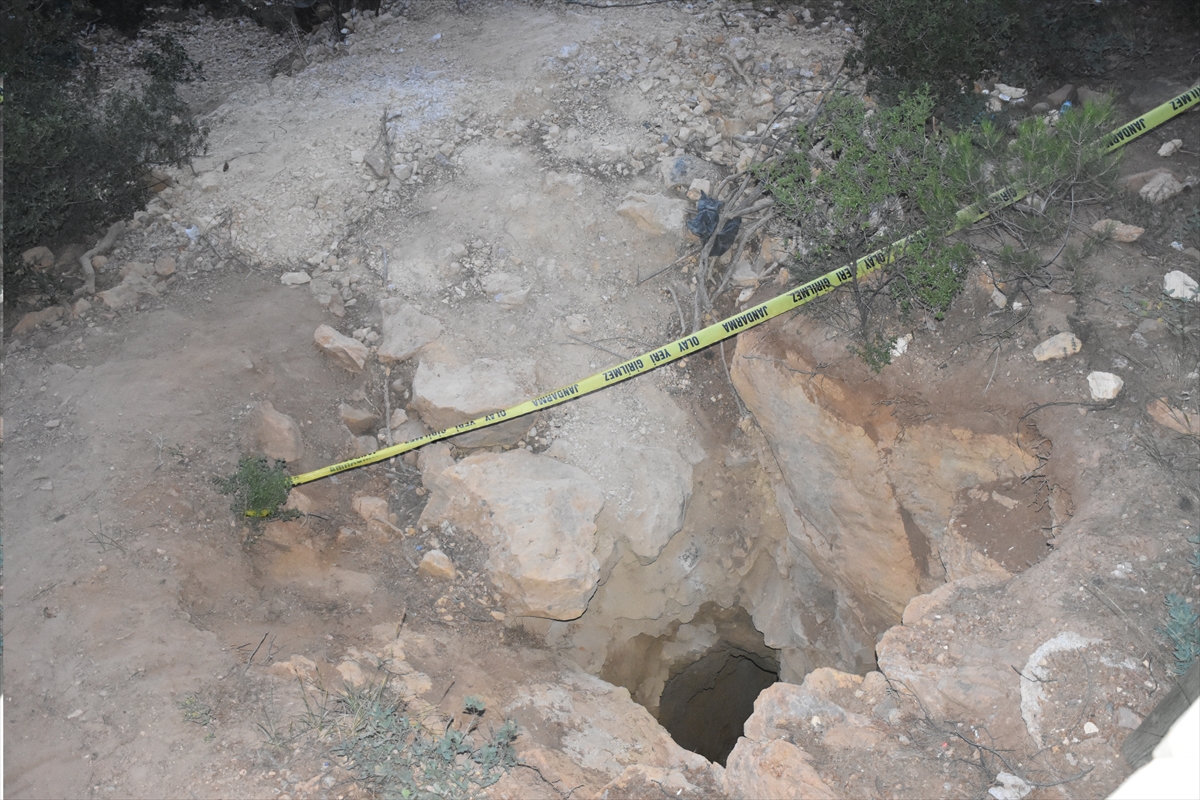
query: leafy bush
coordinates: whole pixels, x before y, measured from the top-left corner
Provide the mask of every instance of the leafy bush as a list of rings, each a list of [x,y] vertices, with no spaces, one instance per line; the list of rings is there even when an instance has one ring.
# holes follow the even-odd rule
[[[831,97],[815,125],[797,130],[797,148],[758,169],[758,176],[783,212],[804,231],[806,252],[799,260],[801,279],[823,274],[833,262],[844,262],[925,228],[940,232],[953,225],[953,214],[964,198],[940,178],[944,160],[938,139],[927,135],[925,126],[932,110],[932,99],[926,92],[902,98],[894,107],[875,108],[854,97]],[[962,286],[966,268],[963,251],[932,234],[911,243],[902,269],[886,268],[871,279],[850,284],[852,299],[843,305],[845,327],[854,332],[853,349],[877,371],[888,363],[892,341],[878,330],[874,319],[879,298],[889,297],[907,311],[919,306],[940,317]]]
[[[217,476],[212,479],[221,493],[233,496],[232,509],[235,513],[260,520],[267,517],[286,518],[294,517],[296,512],[289,514],[279,509],[287,501],[292,483],[284,461],[276,460],[272,462],[266,456],[252,456],[241,459],[236,473],[226,478]]]
[[[1176,674],[1184,674],[1200,653],[1200,617],[1184,597],[1176,594],[1167,594],[1165,601],[1168,613],[1167,625],[1160,630],[1170,641],[1174,648],[1173,654],[1176,660],[1174,667]]]
[[[869,90],[888,101],[926,85],[949,118],[973,118],[963,113],[972,100],[972,81],[994,75],[1011,85],[1025,85],[1049,78],[1104,75],[1115,62],[1145,58],[1152,53],[1152,41],[1165,29],[1182,31],[1200,26],[1200,6],[1190,0],[1153,4],[1153,24],[1144,21],[1146,5],[1126,0],[1081,3],[1076,0],[865,0],[857,5],[863,16],[861,45],[850,54],[847,65],[867,73]]]
[[[9,265],[10,301],[14,300],[28,274],[18,254],[39,243],[88,236],[96,227],[131,214],[148,201],[148,169],[157,165],[182,165],[203,149],[206,135],[175,90],[176,82],[197,77],[201,70],[170,37],[154,37],[155,49],[140,62],[149,74],[139,89],[116,91],[99,101],[97,84],[81,62],[81,52],[74,39],[75,18],[60,6],[33,6],[24,3],[9,5],[0,34],[0,73],[6,74],[5,155],[5,261]]]
[[[999,55],[1008,40],[1014,17],[1006,12],[1014,4],[1000,0],[866,0],[861,4],[864,20],[862,44],[848,55],[847,66],[867,72],[869,76],[868,88],[890,99],[927,87],[939,102],[949,101],[958,93],[958,89],[997,65]]]
[[[389,697],[384,684],[372,689],[346,691],[338,700],[351,724],[339,732],[340,742],[333,751],[345,759],[347,767],[360,783],[370,788],[374,796],[389,800],[463,799],[478,796],[478,790],[492,785],[518,763],[512,744],[518,734],[516,724],[510,720],[486,737],[477,735],[477,726],[486,709],[479,698],[468,698],[464,712],[472,721],[463,731],[448,725],[439,733],[410,716],[402,703]]]
[[[882,318],[894,308],[905,314],[920,310],[941,320],[962,288],[973,253],[965,242],[946,237],[974,219],[963,207],[995,212],[1009,243],[994,255],[997,282],[1010,282],[1017,292],[1049,280],[1035,248],[1066,229],[1074,202],[1105,197],[1116,174],[1117,155],[1104,153],[1097,143],[1113,117],[1110,104],[1093,104],[1061,116],[1053,128],[1039,118],[1029,118],[1011,136],[989,121],[962,132],[937,133],[930,124],[934,103],[931,94],[901,95],[895,105],[880,108],[852,96],[831,97],[816,122],[796,131],[796,147],[757,168],[757,175],[782,212],[799,227],[803,244],[796,265],[800,280],[808,280],[877,249],[907,238],[902,257],[868,277],[852,283],[816,311],[853,336],[851,347],[876,371],[888,363],[892,340],[880,328]],[[1022,187],[1031,193],[1020,210],[999,212],[991,195],[1004,187]]]

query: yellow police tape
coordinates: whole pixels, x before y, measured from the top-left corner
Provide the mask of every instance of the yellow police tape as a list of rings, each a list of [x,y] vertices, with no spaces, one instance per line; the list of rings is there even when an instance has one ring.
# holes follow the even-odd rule
[[[788,312],[851,281],[865,276],[897,260],[919,232],[858,259],[855,263],[833,271],[747,310],[596,374],[508,409],[497,412],[362,456],[292,477],[292,486],[300,485],[351,469],[380,462],[431,443],[514,419],[570,401],[673,362]],[[1200,102],[1199,85],[1115,130],[1100,141],[1107,152],[1118,148]],[[984,218],[994,211],[1016,202],[1028,194],[1028,189],[1008,187],[991,194],[985,202],[959,210],[954,232]]]

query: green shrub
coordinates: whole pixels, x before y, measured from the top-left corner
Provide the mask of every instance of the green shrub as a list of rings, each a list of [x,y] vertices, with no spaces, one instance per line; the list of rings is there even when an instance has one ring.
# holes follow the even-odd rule
[[[1072,0],[865,0],[858,6],[863,15],[861,44],[848,55],[847,66],[867,74],[869,90],[890,103],[900,95],[928,87],[942,109],[940,116],[956,125],[974,120],[983,107],[973,92],[973,81],[993,76],[1008,84],[1024,86],[1063,76],[1101,76],[1115,63],[1150,56],[1157,29],[1146,24],[1140,7],[1129,0],[1105,0],[1101,3]],[[1195,29],[1200,20],[1200,6],[1182,1],[1155,4],[1156,23],[1176,29]]]
[[[517,725],[510,720],[486,737],[480,736],[477,727],[485,711],[484,703],[477,698],[468,698],[464,712],[470,723],[462,730],[447,724],[439,734],[409,715],[404,703],[391,698],[384,685],[370,689],[349,689],[338,700],[350,725],[339,728],[340,741],[333,751],[345,759],[347,767],[359,782],[370,789],[373,796],[389,800],[427,800],[477,797],[480,790],[492,785],[518,763],[512,744],[517,735]]]
[[[1173,667],[1176,674],[1184,674],[1200,653],[1200,617],[1184,597],[1176,594],[1168,594],[1165,599],[1168,615],[1167,623],[1161,631],[1171,643],[1174,649],[1173,654],[1176,661]]]
[[[953,226],[955,210],[967,199],[964,186],[954,186],[943,179],[944,160],[942,143],[925,129],[934,101],[924,92],[904,97],[892,107],[870,107],[857,97],[831,97],[815,125],[797,130],[797,148],[757,169],[757,175],[783,212],[800,227],[807,249],[797,264],[802,279],[827,272],[833,263],[846,263],[870,251],[923,229],[941,233]],[[967,264],[963,247],[946,243],[940,235],[928,235],[911,242],[901,268],[886,268],[869,280],[850,284],[843,325],[853,332],[852,349],[877,371],[888,363],[892,341],[877,328],[875,317],[881,299],[896,303],[906,312],[920,307],[940,318],[961,288]]]
[[[902,257],[865,279],[850,283],[814,310],[851,335],[851,349],[877,371],[888,363],[892,339],[880,327],[893,308],[906,315],[919,310],[941,320],[961,290],[974,255],[970,246],[952,235],[974,217],[959,210],[970,207],[992,212],[1010,242],[990,256],[996,281],[1011,282],[1018,292],[1050,281],[1039,246],[1066,230],[1075,200],[1095,201],[1106,196],[1116,175],[1117,154],[1106,154],[1097,143],[1112,121],[1112,105],[1098,102],[1062,115],[1054,128],[1039,118],[1026,119],[1011,136],[989,120],[961,132],[936,133],[930,121],[935,101],[928,92],[900,96],[893,106],[875,106],[851,95],[830,98],[816,122],[796,130],[796,147],[755,169],[757,176],[785,216],[798,226],[803,245],[794,265],[801,281],[810,279],[908,236]],[[1004,187],[1023,187],[1031,194],[1021,210],[1003,210],[989,197]]]
[[[15,300],[29,274],[18,255],[32,245],[88,237],[97,227],[129,215],[144,206],[149,197],[147,173],[155,165],[182,165],[203,149],[206,135],[175,90],[176,82],[199,76],[201,66],[190,61],[179,45],[168,37],[154,37],[155,49],[140,61],[149,74],[139,89],[113,92],[103,101],[97,99],[98,86],[81,61],[81,52],[74,40],[74,17],[54,6],[35,7],[22,3],[9,6],[0,33],[0,73],[5,74],[5,259],[9,272],[9,302]]]
[[[1001,0],[865,0],[860,6],[864,16],[862,44],[848,55],[847,66],[867,72],[869,89],[890,100],[926,87],[940,103],[951,101],[961,88],[998,65],[999,55],[1009,40],[1014,18],[1008,11],[1014,4]]]
[[[279,509],[287,501],[292,483],[284,461],[277,460],[273,461],[264,456],[251,456],[240,460],[237,472],[228,477],[214,476],[213,480],[221,494],[233,495],[231,509],[237,514],[259,520],[269,517],[284,518],[294,517],[297,512],[287,513]]]

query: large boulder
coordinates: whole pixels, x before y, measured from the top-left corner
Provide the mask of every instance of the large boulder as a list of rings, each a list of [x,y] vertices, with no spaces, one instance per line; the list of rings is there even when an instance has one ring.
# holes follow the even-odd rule
[[[836,800],[840,797],[821,778],[811,764],[811,756],[799,747],[784,740],[752,741],[742,738],[727,759],[724,781],[727,795],[736,800],[758,800],[762,798],[777,798],[781,800]]]
[[[806,380],[813,370],[798,354],[788,352],[782,357],[767,335],[751,332],[740,337],[731,372],[734,385],[770,443],[787,489],[779,504],[794,545],[838,591],[839,622],[864,666],[872,662],[875,637],[898,621],[906,602],[917,593],[921,574],[884,463],[873,439],[880,433],[841,416],[832,401],[851,392],[837,380],[820,376]]]
[[[447,522],[478,537],[489,549],[487,568],[509,614],[559,620],[574,620],[584,613],[599,581],[600,565],[595,555],[597,526],[594,521],[604,502],[600,487],[583,471],[553,459],[520,450],[506,452],[475,454],[435,474],[427,469],[424,480],[432,489],[430,500],[421,518],[421,525],[437,526]]]
[[[350,372],[355,373],[362,371],[369,351],[365,345],[357,340],[346,336],[329,326],[322,324],[314,331],[314,340],[317,347],[331,357],[335,363]]]
[[[292,463],[298,462],[305,452],[299,424],[293,418],[276,410],[269,401],[262,401],[252,414],[250,420],[250,430],[255,448],[270,458]]]
[[[507,362],[484,358],[463,365],[422,358],[413,380],[413,407],[427,426],[436,431],[517,405],[535,396],[535,377],[533,363],[528,361]],[[483,447],[514,444],[525,435],[533,421],[533,414],[454,438],[454,444],[463,447]]]
[[[525,759],[536,763],[544,760],[556,773],[570,762],[605,776],[616,778],[635,766],[677,774],[673,780],[685,779],[693,783],[702,782],[704,776],[719,775],[719,767],[714,767],[702,757],[679,746],[643,707],[633,702],[627,690],[565,665],[555,682],[532,682],[504,708],[504,714],[526,729],[554,730],[562,745],[554,751],[539,748]]]
[[[788,528],[789,547],[779,549],[775,561],[791,575],[785,599],[765,586],[763,612],[754,615],[773,647],[798,647],[821,630],[799,624],[805,613],[793,600],[801,594],[794,587],[813,582],[813,574],[836,592],[835,624],[843,638],[837,650],[854,652],[862,669],[873,665],[877,637],[898,622],[909,599],[950,579],[995,568],[979,538],[964,539],[949,528],[952,519],[966,496],[992,497],[1001,482],[1017,480],[1037,465],[1033,455],[1022,451],[1015,438],[935,424],[901,425],[867,388],[820,373],[806,347],[802,320],[749,332],[740,337],[731,370],[734,385],[760,427],[779,469],[778,508]],[[1041,542],[1043,520],[1014,510],[1009,538]]]
[[[682,235],[687,206],[685,201],[667,197],[663,195],[629,192],[617,209],[618,213],[633,221],[640,229],[654,235],[661,235],[671,233]]]
[[[848,705],[861,707],[877,698],[869,697],[885,683],[879,673],[873,673],[870,689],[863,677],[821,667],[808,674],[802,684],[776,683],[762,691],[755,701],[754,711],[744,724],[744,736],[738,740],[726,763],[724,787],[729,797],[748,800],[755,798],[834,798],[846,796],[846,792],[835,792],[813,766],[810,750],[816,747],[845,754],[862,769],[863,765],[876,766],[873,761],[887,759],[886,734],[872,717],[849,709]]]
[[[422,347],[434,340],[442,333],[442,326],[440,321],[433,317],[422,313],[415,307],[398,298],[386,298],[379,303],[382,313],[382,341],[378,347],[377,356],[382,363],[391,364],[407,360],[419,352]]]
[[[955,619],[947,610],[957,597],[992,591],[1006,580],[1005,575],[984,572],[944,584],[931,593],[914,598],[904,612],[903,623],[892,628],[881,637],[877,649],[879,669],[889,679],[920,698],[928,713],[937,719],[966,718],[985,725],[995,739],[1011,742],[1021,741],[1024,728],[1020,715],[1020,675],[1012,668],[1022,663],[1020,644],[1009,642],[990,643],[963,639],[943,629],[942,616]],[[932,646],[938,640],[954,641],[954,645],[943,651]],[[936,650],[941,657],[931,658],[931,650]]]
[[[618,480],[624,479],[631,491],[613,508],[620,533],[640,562],[646,564],[654,562],[672,538],[683,526],[685,510],[692,491],[692,465],[675,450],[659,447],[645,447],[625,452]]]

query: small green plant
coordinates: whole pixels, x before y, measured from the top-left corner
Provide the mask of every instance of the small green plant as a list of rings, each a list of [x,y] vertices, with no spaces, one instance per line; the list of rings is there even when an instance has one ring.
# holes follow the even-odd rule
[[[819,277],[834,263],[844,263],[905,238],[904,254],[868,277],[845,285],[812,311],[851,336],[850,348],[877,372],[890,361],[891,338],[883,329],[892,310],[904,317],[918,311],[942,320],[963,286],[975,253],[959,229],[973,216],[959,212],[968,206],[992,213],[978,225],[990,225],[1003,246],[988,255],[994,282],[1011,285],[1006,291],[1025,293],[1031,288],[1049,288],[1057,281],[1079,290],[1083,258],[1101,242],[1069,247],[1053,240],[1069,233],[1077,202],[1105,198],[1116,175],[1117,156],[1104,153],[1097,144],[1113,116],[1111,104],[1095,103],[1061,116],[1053,127],[1040,117],[1028,119],[1010,133],[988,120],[960,132],[937,130],[931,121],[935,101],[927,91],[901,96],[894,106],[878,106],[849,95],[830,98],[817,121],[796,131],[796,147],[756,168],[755,173],[780,210],[799,228],[800,252],[793,266],[800,281]],[[1027,196],[1017,208],[1003,208],[991,196],[1008,186],[1026,190]],[[1047,260],[1041,249],[1053,243],[1058,252]],[[1065,252],[1068,256],[1053,270],[1049,269]]]
[[[340,741],[333,750],[343,758],[352,774],[376,796],[388,800],[433,800],[437,798],[467,798],[477,796],[478,790],[492,785],[518,762],[512,744],[518,734],[516,724],[510,720],[486,737],[479,736],[475,730],[485,712],[485,704],[478,698],[468,698],[463,711],[472,721],[464,731],[447,724],[440,732],[410,715],[403,702],[392,697],[385,684],[361,689],[347,689],[337,700],[348,721],[339,734]]]
[[[1165,600],[1168,616],[1167,624],[1160,631],[1170,641],[1174,648],[1174,657],[1176,661],[1173,668],[1176,674],[1184,674],[1200,653],[1200,617],[1184,597],[1176,594],[1168,594]]]
[[[183,713],[183,720],[203,726],[207,726],[212,720],[212,715],[211,708],[194,694],[189,694],[179,702],[179,706]]]
[[[278,460],[272,461],[263,455],[244,457],[239,463],[237,472],[228,477],[215,476],[213,480],[220,492],[234,497],[231,508],[236,513],[258,521],[267,518],[286,519],[295,518],[299,514],[294,510],[280,508],[287,500],[292,483],[284,461]]]
[[[940,318],[964,283],[968,254],[964,246],[949,244],[938,233],[951,228],[956,210],[968,197],[941,177],[945,159],[940,141],[925,130],[934,103],[926,92],[904,97],[893,107],[874,107],[855,97],[831,97],[817,123],[797,130],[797,148],[757,169],[757,175],[783,212],[802,229],[807,251],[796,264],[801,281],[824,273],[832,261],[848,261],[925,228],[935,233],[913,238],[900,265],[885,268],[870,279],[851,283],[840,304],[824,303],[836,325],[851,333],[851,349],[877,371],[889,362],[893,339],[881,330],[878,317],[894,304],[907,314],[918,307]]]

